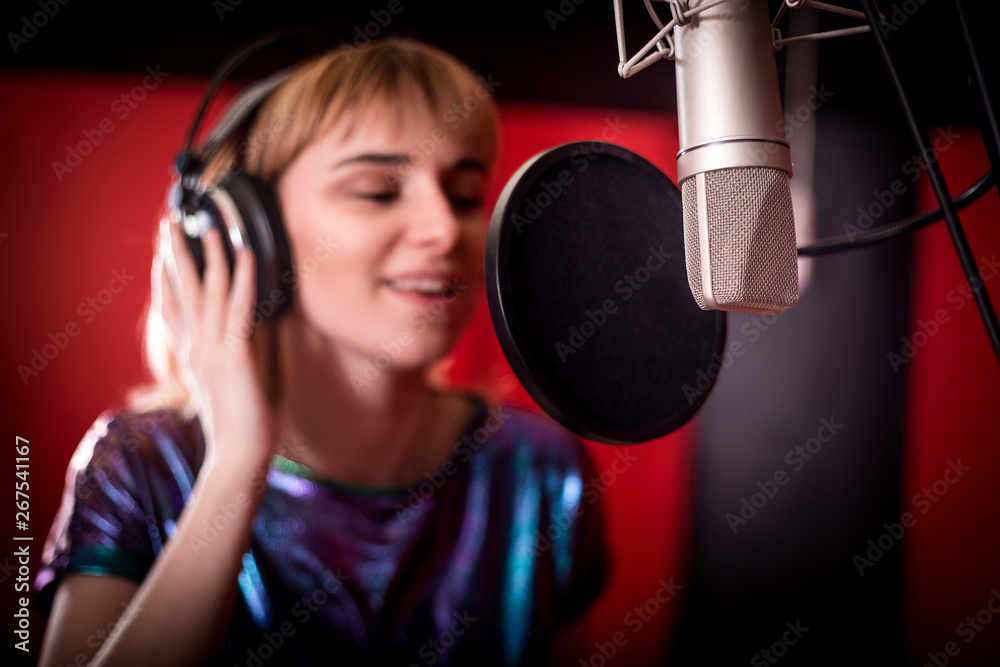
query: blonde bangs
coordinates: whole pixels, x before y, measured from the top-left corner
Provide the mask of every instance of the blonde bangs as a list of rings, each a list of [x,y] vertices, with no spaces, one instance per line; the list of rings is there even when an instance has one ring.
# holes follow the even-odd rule
[[[304,64],[269,97],[258,114],[239,154],[225,161],[230,166],[235,164],[271,185],[305,146],[337,124],[341,124],[346,138],[368,113],[375,109],[388,110],[394,123],[402,125],[415,108],[426,107],[437,120],[438,127],[453,138],[473,141],[486,164],[492,165],[498,151],[497,112],[489,90],[472,72],[448,54],[424,44],[406,40],[390,40],[361,48],[341,47]]]

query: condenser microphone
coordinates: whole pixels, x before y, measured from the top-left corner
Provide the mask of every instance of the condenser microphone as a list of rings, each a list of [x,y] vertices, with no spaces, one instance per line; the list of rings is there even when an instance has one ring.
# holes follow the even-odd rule
[[[767,0],[729,0],[687,18],[687,22],[674,28],[675,66],[680,149],[678,153],[678,183],[681,187],[687,276],[695,301],[705,310],[778,313],[792,306],[798,299],[797,250],[789,180],[792,174],[791,153],[785,135]],[[687,0],[691,10],[711,0]]]

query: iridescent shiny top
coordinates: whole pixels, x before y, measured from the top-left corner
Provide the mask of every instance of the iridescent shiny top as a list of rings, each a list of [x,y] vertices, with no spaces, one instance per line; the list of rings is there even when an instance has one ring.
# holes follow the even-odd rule
[[[581,443],[548,420],[515,407],[490,407],[477,399],[475,415],[447,460],[407,488],[368,490],[321,479],[286,458],[275,457],[260,490],[266,493],[254,522],[251,548],[244,554],[238,578],[240,591],[221,665],[381,664],[410,665],[544,665],[544,647],[553,631],[575,619],[601,591],[608,570],[600,498],[589,482],[592,466]],[[198,420],[186,424],[168,412],[102,414],[80,444],[69,466],[65,497],[48,539],[36,585],[38,607],[47,614],[60,577],[71,572],[128,577],[140,582],[176,530],[176,522],[188,498],[205,451]],[[228,524],[227,507],[223,509],[188,548],[201,548]]]

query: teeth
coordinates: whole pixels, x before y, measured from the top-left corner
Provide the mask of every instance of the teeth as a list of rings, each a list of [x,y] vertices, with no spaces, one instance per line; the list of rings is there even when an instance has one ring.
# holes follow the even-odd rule
[[[399,279],[387,281],[388,285],[394,289],[405,291],[412,291],[431,294],[441,294],[447,287],[447,283],[445,280],[429,278],[409,278],[407,279]]]

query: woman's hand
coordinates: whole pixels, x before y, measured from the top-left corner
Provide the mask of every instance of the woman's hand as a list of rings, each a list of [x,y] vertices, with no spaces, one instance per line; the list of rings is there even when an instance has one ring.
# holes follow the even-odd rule
[[[203,471],[210,471],[221,464],[231,469],[258,470],[267,465],[274,443],[274,416],[262,385],[250,336],[255,298],[255,258],[250,250],[237,250],[231,285],[227,260],[219,232],[213,228],[203,238],[205,262],[204,279],[200,281],[197,269],[179,224],[164,221],[161,227],[159,294],[161,310],[179,367],[196,402],[207,448]],[[154,284],[154,302],[157,296]]]
[[[80,574],[68,578],[57,594],[46,640],[45,665],[63,664],[93,653],[95,646],[85,636],[97,616],[102,628],[116,617],[123,603],[129,602],[125,616],[131,620],[109,636],[89,663],[93,667],[163,664],[176,665],[214,664],[223,648],[238,593],[238,576],[243,556],[252,541],[252,523],[264,498],[260,481],[266,472],[274,440],[274,417],[263,390],[249,336],[255,289],[254,257],[247,251],[238,252],[231,284],[221,238],[215,230],[204,237],[206,268],[201,282],[181,228],[173,222],[161,225],[159,251],[153,265],[152,306],[161,312],[177,363],[197,404],[207,450],[193,490],[171,536],[140,585],[123,585],[111,578]],[[221,511],[226,522],[218,528]],[[215,527],[209,536],[205,526]]]

